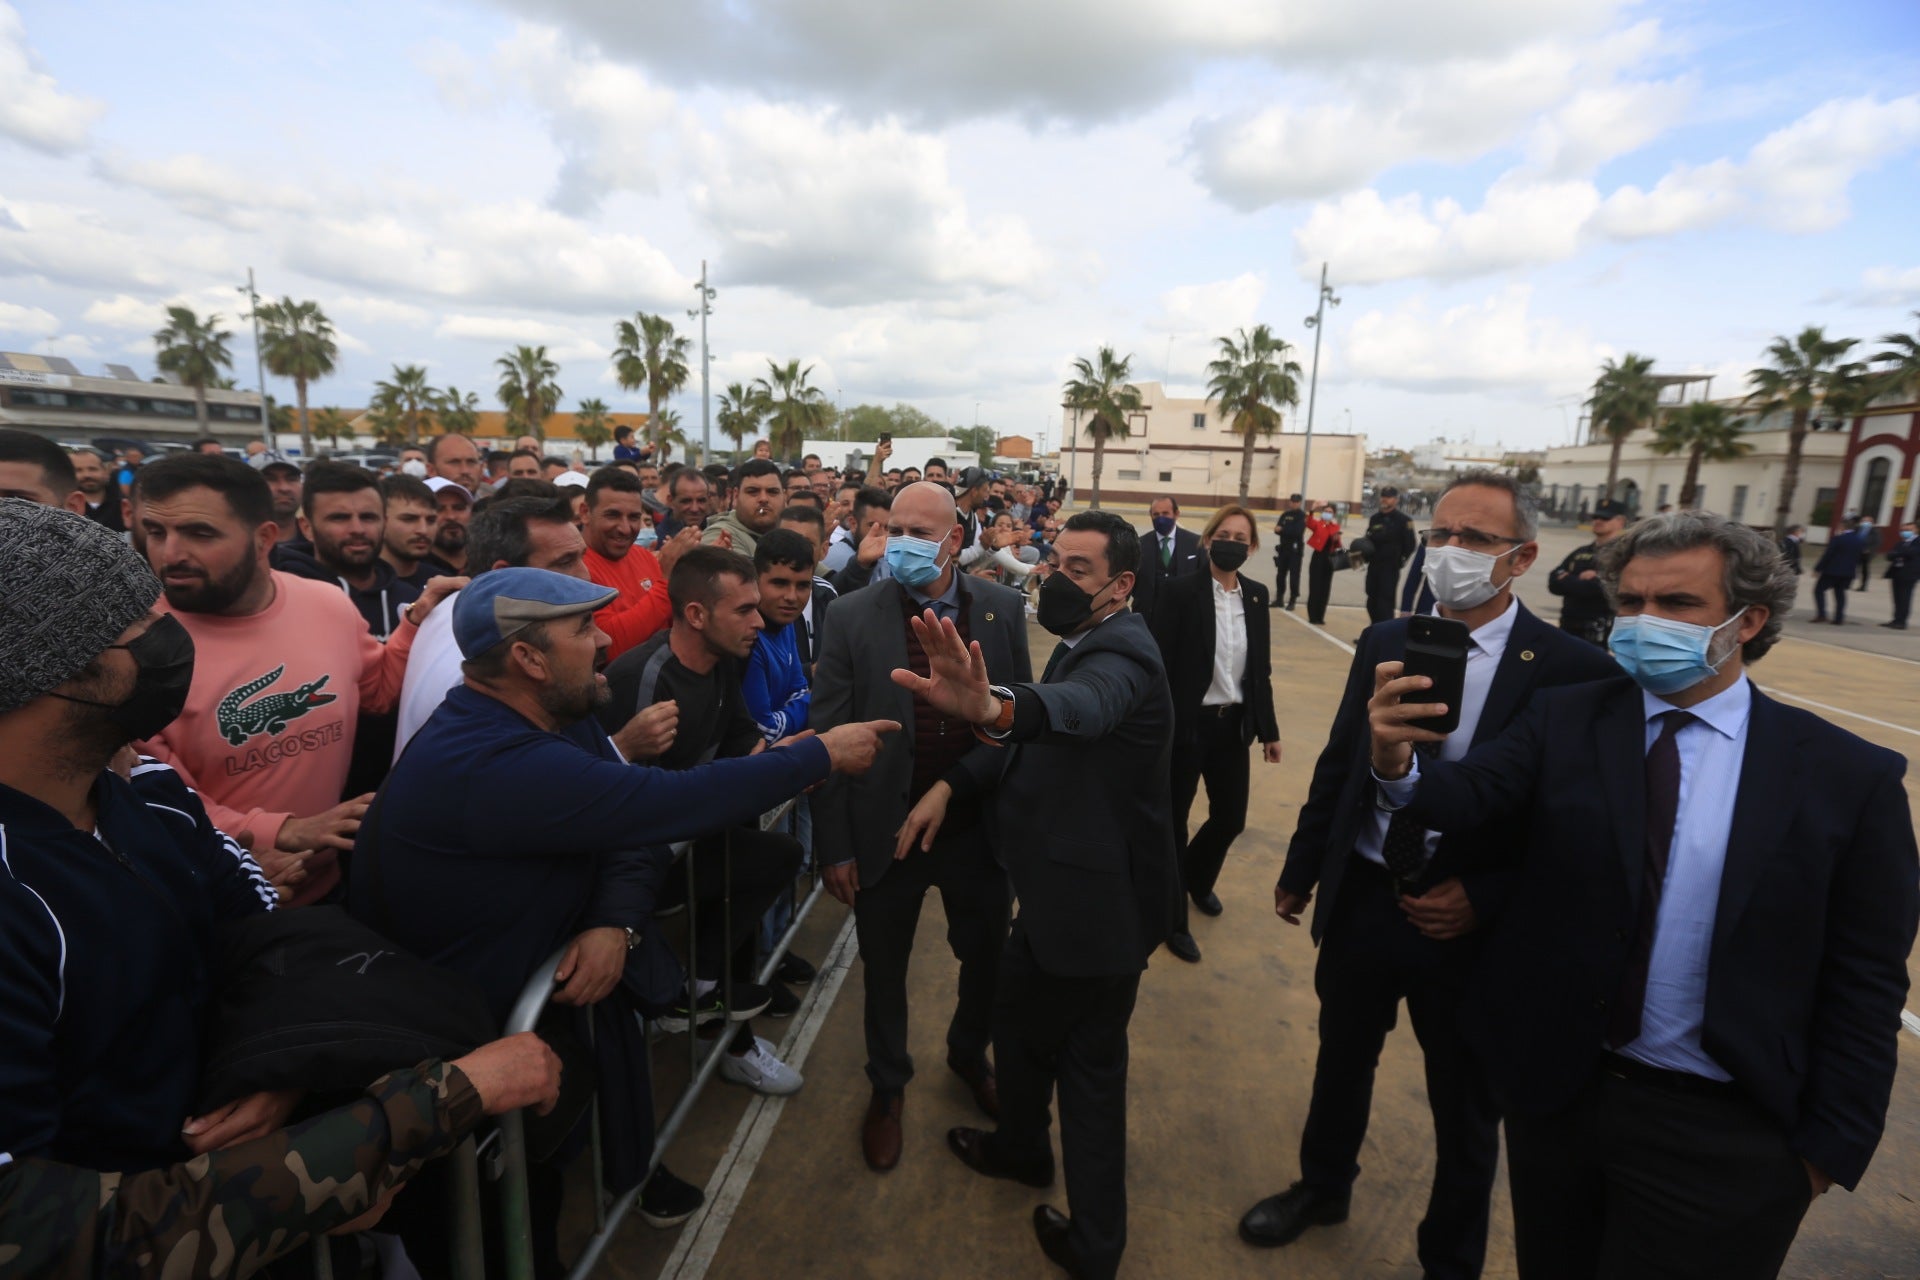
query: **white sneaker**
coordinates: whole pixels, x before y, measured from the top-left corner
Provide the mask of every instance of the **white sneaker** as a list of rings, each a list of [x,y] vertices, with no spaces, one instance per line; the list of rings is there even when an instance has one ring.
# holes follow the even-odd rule
[[[752,1047],[745,1055],[737,1056],[724,1050],[718,1070],[723,1079],[746,1086],[764,1095],[785,1096],[799,1092],[804,1082],[801,1074],[778,1058],[767,1040],[756,1036]]]

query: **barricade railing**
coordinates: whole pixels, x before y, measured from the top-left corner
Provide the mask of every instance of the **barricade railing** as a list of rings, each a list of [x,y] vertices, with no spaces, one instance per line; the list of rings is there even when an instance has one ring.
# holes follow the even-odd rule
[[[646,1183],[701,1098],[732,1038],[725,1030],[704,1045],[696,1016],[688,1017],[688,1081],[657,1129],[647,1169],[637,1184],[611,1201],[605,1187],[604,1156],[597,1091],[589,1111],[591,1184],[595,1228],[569,1270],[569,1280],[583,1280],[591,1274],[617,1231],[633,1210]],[[531,1280],[534,1275],[524,1113],[517,1111],[500,1116],[496,1136],[487,1142],[486,1178],[495,1185],[503,1241],[502,1280]],[[473,1176],[454,1179],[456,1280],[486,1280],[479,1242],[481,1164],[471,1142],[463,1146]],[[507,1035],[534,1030],[556,990],[554,975],[565,951],[563,946],[530,976],[503,1030]],[[767,985],[824,891],[818,858],[808,859],[809,892],[794,906],[793,917],[752,980]],[[698,934],[697,873],[690,840],[672,846],[677,859],[685,860],[687,933],[684,960],[692,995]],[[723,918],[730,918],[732,891],[732,835],[728,831],[721,861]],[[761,816],[761,830],[772,829],[792,813],[795,802],[790,800]],[[722,992],[732,989],[732,948],[723,947]],[[649,1029],[647,1053],[652,1057],[654,1038]]]

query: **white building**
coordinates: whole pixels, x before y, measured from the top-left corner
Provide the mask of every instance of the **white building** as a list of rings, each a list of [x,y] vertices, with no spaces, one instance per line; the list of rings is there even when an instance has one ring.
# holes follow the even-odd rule
[[[1482,445],[1469,440],[1457,441],[1438,439],[1413,448],[1410,452],[1414,470],[1423,474],[1446,474],[1452,472],[1483,469],[1501,470],[1512,452],[1500,444]]]
[[[170,381],[145,381],[129,366],[109,363],[101,374],[87,374],[67,358],[0,351],[0,427],[30,430],[66,444],[85,444],[95,439],[186,445],[200,437],[193,390]],[[262,436],[261,397],[257,392],[207,389],[208,434],[231,446]]]
[[[1204,398],[1170,398],[1159,382],[1139,382],[1143,410],[1131,416],[1128,436],[1112,438],[1106,443],[1101,491],[1102,503],[1146,503],[1159,496],[1173,496],[1184,505],[1204,508],[1238,500],[1244,443]],[[1308,498],[1360,502],[1365,471],[1366,436],[1316,431],[1309,455],[1307,438],[1288,414],[1280,432],[1256,440],[1247,502],[1257,509],[1273,509],[1292,492],[1303,492]],[[1070,408],[1065,410],[1066,436],[1059,455],[1061,472],[1082,500],[1092,493],[1093,442],[1085,435],[1085,425]]]

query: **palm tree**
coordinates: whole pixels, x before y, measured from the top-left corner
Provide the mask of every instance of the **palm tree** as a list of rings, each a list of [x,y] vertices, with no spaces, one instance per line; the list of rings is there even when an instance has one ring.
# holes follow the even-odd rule
[[[154,333],[153,340],[157,347],[156,366],[161,372],[174,375],[181,384],[193,388],[195,394],[196,422],[202,435],[209,429],[205,391],[219,380],[221,368],[231,368],[232,361],[228,346],[231,333],[218,327],[220,316],[212,313],[203,321],[187,306],[168,306],[166,325]]]
[[[1116,359],[1112,346],[1102,346],[1092,362],[1083,357],[1074,359],[1073,368],[1077,376],[1064,385],[1064,402],[1067,408],[1087,415],[1085,431],[1094,441],[1091,506],[1098,507],[1106,444],[1113,436],[1126,437],[1130,434],[1128,415],[1142,410],[1140,391],[1129,383],[1131,356]]]
[[[450,386],[436,394],[434,401],[435,416],[441,432],[471,435],[478,421],[479,398],[476,393],[460,391],[457,387]]]
[[[1872,363],[1887,366],[1875,373],[1872,383],[1873,394],[1895,396],[1902,402],[1920,400],[1920,337],[1904,333],[1893,333],[1882,336],[1879,340],[1887,349],[1872,356]],[[1920,322],[1920,310],[1913,313],[1915,320]]]
[[[729,384],[721,393],[714,421],[724,435],[733,442],[734,461],[738,463],[746,438],[757,435],[768,407],[757,394],[738,381]]]
[[[661,407],[667,399],[681,390],[690,378],[687,360],[690,350],[690,339],[677,335],[671,322],[662,316],[639,312],[633,319],[616,321],[616,346],[612,354],[617,380],[623,390],[633,391],[645,386],[648,399],[648,433],[656,434]]]
[[[1693,510],[1698,490],[1700,463],[1732,461],[1751,452],[1752,446],[1741,437],[1742,419],[1729,418],[1725,405],[1704,401],[1698,401],[1681,406],[1667,414],[1657,427],[1649,446],[1655,453],[1666,456],[1686,452],[1688,460],[1678,499],[1680,510]]]
[[[1280,405],[1298,407],[1301,366],[1287,356],[1291,345],[1273,335],[1268,325],[1260,324],[1250,334],[1243,328],[1236,331],[1236,336],[1219,338],[1219,356],[1209,364],[1208,401],[1219,401],[1217,412],[1233,431],[1244,437],[1238,495],[1242,503],[1248,499],[1256,438],[1277,432],[1281,424]]]
[[[394,365],[391,379],[379,380],[375,385],[375,404],[386,411],[393,424],[408,444],[418,444],[423,420],[429,418],[436,404],[436,394],[428,382],[426,368],[418,365]]]
[[[807,382],[813,366],[802,368],[798,359],[792,359],[781,365],[769,360],[769,376],[754,380],[751,393],[762,403],[771,449],[776,456],[797,456],[809,434],[819,431],[831,416],[831,405],[822,392]]]
[[[409,443],[408,434],[397,408],[376,395],[374,404],[370,407],[366,416],[370,432],[376,443],[396,448]]]
[[[1807,326],[1796,338],[1778,337],[1766,348],[1771,365],[1751,370],[1747,378],[1752,389],[1746,399],[1764,414],[1785,410],[1791,413],[1788,453],[1782,471],[1779,500],[1773,530],[1776,541],[1782,537],[1791,519],[1792,503],[1798,483],[1804,442],[1815,405],[1830,398],[1845,402],[1858,393],[1864,366],[1841,360],[1857,343],[1857,339],[1828,339],[1820,326]]]
[[[555,381],[560,367],[546,355],[547,347],[522,345],[494,362],[502,374],[496,395],[506,410],[510,435],[512,426],[517,423],[524,428],[524,432],[544,440],[544,422],[555,410],[564,393]]]
[[[662,409],[657,419],[651,419],[649,425],[656,428],[655,437],[659,460],[664,461],[672,452],[675,446],[686,449],[689,443],[678,412],[671,409]]]
[[[295,301],[289,296],[259,307],[258,315],[262,325],[262,358],[267,369],[277,376],[291,379],[295,385],[303,456],[312,456],[313,442],[308,409],[308,383],[333,374],[338,350],[331,322],[315,301]]]
[[[597,398],[580,400],[575,413],[574,432],[577,439],[590,450],[590,459],[597,462],[597,450],[612,440],[612,431],[608,420],[609,409],[605,401]]]
[[[1627,353],[1622,360],[1606,360],[1595,384],[1593,397],[1588,401],[1594,425],[1611,443],[1608,474],[1603,498],[1612,498],[1617,481],[1623,444],[1626,438],[1653,418],[1657,410],[1659,387],[1651,375],[1654,358]]]
[[[337,408],[327,407],[321,409],[315,414],[313,422],[313,433],[316,438],[327,441],[330,447],[337,449],[342,436],[349,434],[350,424],[345,415]]]

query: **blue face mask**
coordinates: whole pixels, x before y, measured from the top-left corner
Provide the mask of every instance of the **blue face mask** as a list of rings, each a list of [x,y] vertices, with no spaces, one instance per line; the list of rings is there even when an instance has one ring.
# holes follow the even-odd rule
[[[645,527],[638,531],[635,540],[636,545],[650,549],[654,548],[658,542],[658,537],[656,529],[652,527]]]
[[[933,582],[940,574],[942,568],[937,559],[944,543],[903,535],[888,538],[885,556],[891,576],[909,587],[921,587]]]
[[[1610,650],[1622,669],[1647,691],[1659,696],[1679,692],[1714,676],[1732,650],[1715,662],[1709,658],[1714,635],[1746,613],[1744,608],[1716,628],[1651,615],[1623,616],[1615,620],[1609,641]]]
[[[1170,537],[1177,527],[1177,518],[1173,516],[1154,516],[1151,521],[1154,529],[1162,538]]]

